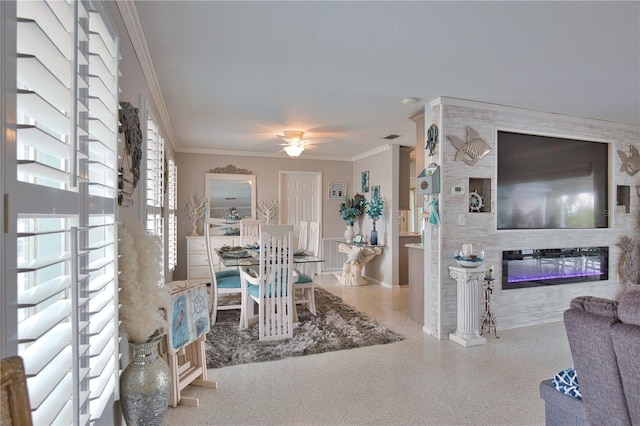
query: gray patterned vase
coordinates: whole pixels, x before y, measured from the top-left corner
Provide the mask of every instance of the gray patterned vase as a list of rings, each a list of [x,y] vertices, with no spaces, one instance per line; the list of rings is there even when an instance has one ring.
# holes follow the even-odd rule
[[[158,355],[158,343],[162,336],[148,343],[136,343],[130,342],[134,349],[133,359],[123,372],[120,378],[120,399],[123,414],[127,425],[131,426],[146,425],[161,425],[165,416],[168,406],[168,401],[171,382],[170,371],[166,362]]]

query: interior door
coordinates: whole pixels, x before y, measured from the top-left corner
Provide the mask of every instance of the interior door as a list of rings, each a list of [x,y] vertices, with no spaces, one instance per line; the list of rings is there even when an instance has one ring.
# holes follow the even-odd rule
[[[321,222],[322,200],[322,193],[321,189],[322,177],[322,172],[287,171],[280,171],[280,215],[281,223],[294,225],[294,237],[297,245],[300,221],[317,222]]]

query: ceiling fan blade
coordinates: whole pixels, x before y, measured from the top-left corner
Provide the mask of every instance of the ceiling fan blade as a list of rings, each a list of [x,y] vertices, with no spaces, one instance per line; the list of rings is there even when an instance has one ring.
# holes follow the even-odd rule
[[[331,142],[335,141],[335,138],[331,137],[319,137],[317,138],[310,138],[306,139],[307,143],[310,145],[322,144],[323,143]]]

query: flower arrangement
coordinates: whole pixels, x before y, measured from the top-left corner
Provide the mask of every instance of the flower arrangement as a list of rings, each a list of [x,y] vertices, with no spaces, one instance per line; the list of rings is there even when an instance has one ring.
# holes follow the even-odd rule
[[[345,200],[340,206],[340,211],[342,219],[349,225],[353,225],[353,223],[358,217],[364,213],[366,202],[364,196],[360,194],[356,194],[353,199],[345,196]]]
[[[379,196],[375,194],[369,202],[365,201],[366,212],[367,216],[375,222],[382,216],[384,207],[384,203],[383,199]]]
[[[188,198],[186,204],[186,210],[187,216],[191,221],[195,222],[198,220],[203,219],[205,214],[207,203],[206,197],[198,201],[195,196],[196,195],[191,194]]]
[[[119,260],[119,300],[120,304],[119,317],[130,342],[141,343],[149,342],[166,332],[168,324],[161,309],[169,305],[169,291],[163,281],[162,245],[159,237],[150,235],[140,228],[132,230],[119,226],[119,236],[118,251],[121,256]]]

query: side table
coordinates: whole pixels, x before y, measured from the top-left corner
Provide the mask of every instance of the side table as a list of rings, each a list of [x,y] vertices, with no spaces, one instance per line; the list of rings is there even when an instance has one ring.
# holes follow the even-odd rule
[[[455,333],[450,333],[449,338],[453,341],[466,347],[471,346],[480,345],[486,343],[486,338],[479,335],[479,300],[480,288],[479,281],[484,278],[486,271],[485,267],[468,268],[453,266],[449,266],[450,276],[456,280],[457,284],[457,327]]]

